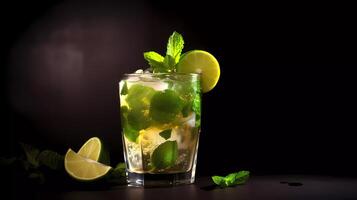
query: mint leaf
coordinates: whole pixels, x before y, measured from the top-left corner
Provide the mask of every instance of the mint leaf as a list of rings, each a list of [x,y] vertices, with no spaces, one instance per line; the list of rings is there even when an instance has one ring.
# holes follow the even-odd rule
[[[64,158],[63,156],[53,151],[49,150],[45,150],[41,152],[38,157],[39,163],[48,167],[51,169],[56,170],[58,170],[63,168]]]
[[[108,177],[107,175],[106,181],[109,183],[118,184],[122,185],[127,184],[126,179],[126,167],[125,163],[121,163],[123,162],[117,164],[117,165],[112,171]]]
[[[169,72],[175,71],[175,67],[176,63],[174,58],[172,56],[168,55],[166,55],[163,63],[165,65],[166,69],[168,69]]]
[[[139,130],[146,129],[150,124],[150,120],[148,116],[146,114],[145,110],[137,109],[130,109],[127,116],[128,125],[135,130]]]
[[[231,173],[224,177],[220,176],[212,176],[212,179],[215,184],[220,186],[221,187],[228,187],[243,184],[249,179],[249,176],[250,172],[248,171],[238,171],[240,172]]]
[[[121,177],[125,177],[126,173],[125,174],[126,170],[126,166],[125,163],[121,163],[123,162],[119,163],[118,163],[116,167],[114,169],[111,175],[114,177],[120,178]]]
[[[139,130],[136,130],[131,127],[128,122],[128,116],[129,110],[127,106],[121,106],[120,110],[121,114],[121,122],[123,129],[124,136],[130,141],[135,142],[136,142],[136,140],[139,135]]]
[[[161,123],[167,123],[171,122],[176,119],[177,115],[182,109],[184,105],[184,103],[180,96],[179,97],[178,93],[172,90],[165,90],[162,92],[158,92],[152,97],[150,107],[149,114],[152,118],[154,120]]]
[[[166,55],[165,60],[167,56],[168,58],[173,60],[168,62],[171,64],[177,64],[180,58],[181,53],[184,47],[184,41],[182,35],[178,33],[175,31],[170,37],[168,41]],[[169,66],[171,66],[170,64]]]
[[[149,62],[150,66],[151,64],[155,66],[156,65],[161,65],[164,60],[164,57],[160,55],[160,54],[153,51],[148,51],[150,52],[144,52],[144,58]]]
[[[212,176],[212,179],[215,184],[223,187],[225,186],[225,181],[224,177],[220,176]]]
[[[24,151],[28,162],[30,164],[35,168],[36,168],[40,165],[39,164],[38,158],[37,158],[40,152],[38,149],[31,146],[27,144],[21,143],[20,144]]]
[[[172,32],[174,33],[169,37],[167,45],[166,53],[165,57],[164,57],[157,53],[153,51],[146,52],[144,53],[144,57],[149,63],[149,64],[153,71],[153,73],[157,73],[172,72],[176,71],[175,67],[178,62],[179,62],[180,58],[184,45],[184,41],[182,35],[176,32]]]
[[[127,82],[125,82],[121,90],[121,94],[120,92],[121,95],[126,95],[128,92]]]
[[[148,62],[150,66],[153,70],[154,73],[167,72],[167,66],[165,66],[164,61],[164,57],[157,53],[153,51],[148,51],[150,52],[144,52],[144,57]]]
[[[136,142],[136,140],[140,134],[139,135],[139,131],[133,129],[127,126],[124,126],[123,131],[125,136],[128,140],[132,142]]]
[[[159,133],[159,135],[165,139],[166,140],[171,137],[171,135],[172,129],[168,129],[166,130],[165,130]]]
[[[241,184],[243,184],[248,180],[250,172],[248,171],[239,171],[239,172],[228,174],[230,175],[227,175],[225,179],[226,179],[226,184],[229,186]]]
[[[191,110],[192,104],[192,102],[186,102],[186,104],[183,108],[181,112],[183,116],[183,117],[187,117],[189,114]]]

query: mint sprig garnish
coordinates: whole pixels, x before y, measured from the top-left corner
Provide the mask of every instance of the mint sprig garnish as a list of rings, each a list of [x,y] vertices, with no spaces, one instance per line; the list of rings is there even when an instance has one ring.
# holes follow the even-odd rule
[[[165,66],[164,61],[164,57],[157,53],[153,51],[149,51],[144,53],[144,57],[148,62],[151,68],[155,73],[160,72],[165,72],[167,67]]]
[[[229,187],[246,183],[246,182],[249,178],[250,171],[239,171],[239,172],[231,173],[224,177],[222,176],[212,176],[212,179],[215,184],[221,187]]]
[[[167,44],[166,55],[165,57],[161,56],[160,54],[153,51],[146,52],[144,53],[144,57],[148,62],[153,72],[156,73],[175,72],[176,70],[176,64],[179,62],[182,51],[184,47],[184,41],[182,35],[176,32],[172,32],[174,33],[170,36]]]

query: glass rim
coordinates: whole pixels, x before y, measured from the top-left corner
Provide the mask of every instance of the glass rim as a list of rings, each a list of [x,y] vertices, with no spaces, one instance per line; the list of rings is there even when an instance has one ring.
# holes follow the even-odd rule
[[[151,76],[156,75],[168,75],[173,76],[171,75],[176,76],[174,75],[183,76],[199,77],[202,75],[199,73],[189,73],[173,72],[165,72],[155,73],[149,72],[151,73],[124,73],[123,75],[124,77],[135,76],[147,75]]]

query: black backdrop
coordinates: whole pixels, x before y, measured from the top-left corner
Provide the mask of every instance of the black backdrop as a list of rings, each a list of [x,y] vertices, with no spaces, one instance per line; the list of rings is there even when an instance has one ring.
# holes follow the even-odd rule
[[[2,20],[1,87],[2,142],[1,149],[2,155],[16,154],[17,142],[22,141],[44,149],[52,149],[64,154],[69,147],[77,150],[90,136],[99,136],[109,145],[113,164],[123,160],[121,143],[117,83],[124,74],[146,65],[141,53],[148,50],[154,50],[164,53],[167,38],[175,30],[183,34],[186,42],[185,50],[204,49],[215,55],[221,64],[221,76],[218,86],[211,92],[203,95],[203,110],[202,129],[198,159],[198,175],[211,175],[241,169],[251,170],[255,174],[307,174],[356,175],[355,153],[356,148],[353,136],[356,132],[353,107],[355,88],[352,83],[355,79],[350,70],[355,68],[355,44],[351,9],[348,5],[308,4],[235,4],[222,1],[206,2],[133,1],[129,3],[118,1],[56,1],[51,2],[29,1],[8,3],[2,6],[3,14]]]

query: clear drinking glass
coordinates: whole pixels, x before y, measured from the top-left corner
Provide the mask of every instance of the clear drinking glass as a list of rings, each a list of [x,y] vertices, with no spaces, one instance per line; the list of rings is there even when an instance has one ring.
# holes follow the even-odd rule
[[[197,74],[163,73],[140,73],[136,74],[126,74],[119,84],[122,133],[125,163],[126,163],[128,185],[133,186],[163,186],[193,183],[195,179],[196,161],[200,130],[201,110],[201,99],[200,76]]]

